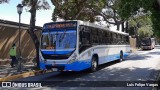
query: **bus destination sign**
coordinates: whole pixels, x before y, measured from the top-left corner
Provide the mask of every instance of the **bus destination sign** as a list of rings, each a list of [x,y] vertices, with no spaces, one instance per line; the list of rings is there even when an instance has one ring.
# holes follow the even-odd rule
[[[44,28],[47,29],[56,29],[69,28],[76,28],[77,26],[77,22],[59,22],[55,23],[52,23],[46,24]]]

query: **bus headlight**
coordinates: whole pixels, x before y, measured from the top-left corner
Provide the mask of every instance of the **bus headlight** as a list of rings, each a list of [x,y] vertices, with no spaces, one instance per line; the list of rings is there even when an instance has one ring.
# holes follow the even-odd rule
[[[77,56],[75,52],[74,54],[71,58],[68,63],[69,64],[74,63],[72,62],[76,61],[76,58]]]

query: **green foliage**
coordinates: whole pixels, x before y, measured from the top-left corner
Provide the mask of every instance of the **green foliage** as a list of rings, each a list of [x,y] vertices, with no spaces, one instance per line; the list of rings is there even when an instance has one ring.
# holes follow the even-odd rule
[[[152,26],[154,30],[155,35],[158,37],[160,37],[160,12],[158,11],[153,10],[151,11],[152,13],[152,18],[151,16],[153,24]]]
[[[139,32],[137,34],[141,37],[149,37],[153,35],[153,31],[152,24],[151,16],[146,15],[144,16],[140,16],[136,18],[130,20],[129,23],[129,30],[131,30],[131,32],[135,32],[133,31],[136,30]]]
[[[139,27],[137,28],[142,27],[144,27],[142,26],[148,25],[152,26],[152,21],[151,16],[147,16],[149,15],[145,16],[147,15],[143,16],[140,16],[136,18],[132,19],[129,20],[129,27]]]
[[[151,27],[152,23],[151,18],[149,17],[141,17],[137,19],[137,22],[139,22],[139,26],[150,25]]]
[[[129,21],[129,27],[136,27],[137,26],[137,22],[136,21],[132,19],[132,20]]]
[[[120,17],[126,20],[128,20],[135,15],[136,15],[140,8],[141,8],[145,9],[141,12],[145,13],[149,11],[151,12],[151,17],[149,18],[147,18],[149,22],[147,22],[144,20],[142,19],[138,21],[140,22],[139,25],[143,27],[143,25],[148,23],[148,25],[152,25],[153,31],[155,36],[156,36],[160,37],[160,8],[159,10],[160,6],[157,1],[159,0],[118,0],[116,1],[117,3],[116,2],[115,7],[117,10]],[[131,26],[134,26],[135,25],[134,21],[131,21]],[[141,28],[140,30],[142,30]]]
[[[138,33],[140,38],[149,37],[151,37],[153,34],[152,27],[148,25],[149,26],[142,27],[138,29]]]
[[[128,19],[132,16],[136,14],[139,9],[142,8],[144,9],[144,12],[148,12],[147,11],[152,9],[153,3],[156,1],[154,0],[119,0],[115,1],[117,2],[115,5],[115,7],[117,10],[120,17],[124,19]]]
[[[56,17],[59,17],[67,20],[71,20],[75,19],[80,20],[84,20],[85,22],[85,20],[93,22],[94,20],[95,22],[95,16],[98,14],[94,11],[98,11],[98,12],[102,10],[103,7],[104,9],[106,0],[52,0],[52,2],[55,7],[55,9],[52,16],[54,21],[58,18]]]
[[[37,2],[36,7],[37,10],[44,9],[45,10],[50,9],[50,6],[48,2],[46,1],[48,0],[36,0],[38,1],[34,0]],[[22,3],[23,5],[28,7],[31,8],[32,4],[32,0],[22,0]]]

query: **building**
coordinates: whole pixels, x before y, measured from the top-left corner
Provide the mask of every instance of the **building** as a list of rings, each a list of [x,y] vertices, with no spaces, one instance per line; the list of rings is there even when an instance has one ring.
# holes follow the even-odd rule
[[[15,44],[16,42],[17,49],[17,53],[18,51],[19,42],[18,44],[19,36],[19,23],[11,21],[3,20],[0,19],[0,59],[6,59],[10,58],[9,55],[9,50],[14,42]],[[29,29],[29,25],[25,24],[22,24],[21,22],[21,49],[22,57],[24,58],[31,57],[35,57],[35,48],[31,38],[30,37],[30,36],[27,31]],[[41,34],[42,27],[37,27],[36,25],[36,30],[35,32],[38,36],[39,38]]]

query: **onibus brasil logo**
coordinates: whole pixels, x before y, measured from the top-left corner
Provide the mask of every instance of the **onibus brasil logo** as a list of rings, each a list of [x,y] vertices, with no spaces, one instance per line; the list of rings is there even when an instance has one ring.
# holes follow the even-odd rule
[[[5,88],[14,87],[42,87],[41,83],[29,82],[2,82],[1,87]]]

